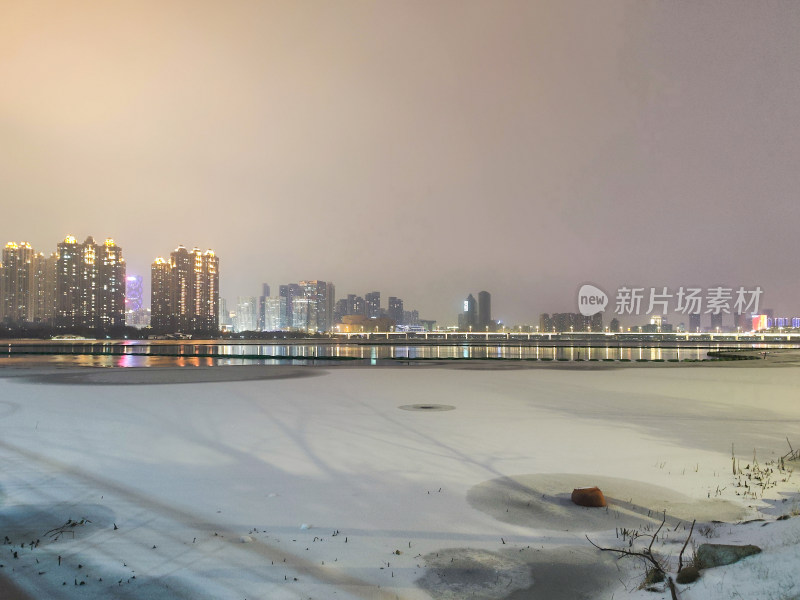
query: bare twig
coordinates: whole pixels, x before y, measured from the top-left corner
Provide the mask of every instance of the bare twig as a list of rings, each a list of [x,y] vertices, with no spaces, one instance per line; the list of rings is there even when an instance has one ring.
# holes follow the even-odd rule
[[[666,574],[664,568],[652,552],[652,546],[657,536],[664,524],[666,519],[666,512],[664,512],[661,524],[652,536],[651,542],[645,550],[639,551],[628,550],[613,548],[604,548],[596,544],[586,535],[586,539],[596,548],[602,551],[607,551],[614,552],[626,556],[632,556],[642,558],[651,563],[654,568],[662,574]]]
[[[800,458],[800,449],[794,450],[790,442],[788,436],[786,439],[789,447],[789,451],[787,454],[783,455],[782,459],[793,460]]]
[[[663,515],[662,521],[655,533],[653,535],[650,543],[647,550],[648,554],[652,555],[652,546],[656,539],[658,534],[662,528],[665,522],[666,518],[666,510],[664,510]]]
[[[92,522],[89,520],[84,518],[79,521],[74,521],[70,518],[62,525],[46,532],[44,535],[49,535],[56,542],[62,534],[69,533],[74,537],[74,528]]]
[[[667,580],[671,595],[672,600],[678,600],[677,592],[673,581],[671,577],[668,577]]]
[[[685,550],[692,535],[693,529],[697,520],[693,520],[693,522],[691,526],[690,531],[682,548],[679,555],[678,571],[680,572],[683,564],[682,561],[683,554]]]

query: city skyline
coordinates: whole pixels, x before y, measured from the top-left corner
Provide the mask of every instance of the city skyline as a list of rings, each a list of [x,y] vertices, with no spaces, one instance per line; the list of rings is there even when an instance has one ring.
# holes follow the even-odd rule
[[[389,295],[385,308],[377,289],[360,296],[348,293],[337,299],[333,281],[307,280],[278,286],[278,295],[270,296],[270,283],[261,282],[261,296],[237,296],[232,311],[221,310],[227,300],[219,294],[219,258],[213,250],[188,249],[180,244],[170,255],[170,260],[158,256],[151,265],[151,308],[143,307],[144,283],[140,274],[126,275],[126,262],[117,243],[109,237],[101,246],[89,235],[81,245],[69,234],[49,256],[33,248],[29,242],[7,242],[0,263],[0,317],[10,322],[49,323],[61,329],[92,328],[108,329],[121,325],[124,309],[131,324],[140,327],[150,323],[151,309],[155,331],[212,331],[233,327],[234,331],[304,330],[310,333],[332,331],[349,316],[362,315],[368,319],[382,319],[381,328],[391,323],[404,327],[436,323],[437,319],[423,319],[416,308],[405,312],[403,298]],[[761,303],[762,288],[706,288],[621,288],[604,306],[606,316],[626,327],[651,326],[655,319],[677,329],[718,331],[749,330],[760,316],[762,325],[773,320],[776,310]],[[438,323],[439,327],[452,327],[456,322],[463,331],[492,331],[505,327],[541,325],[547,313],[519,322],[491,318],[491,294],[483,289],[476,299],[471,292],[463,302],[463,311]],[[551,313],[569,321],[569,330],[585,328],[581,316],[562,308]],[[775,318],[776,327],[788,327],[797,319],[784,314]],[[600,330],[604,311],[599,312],[599,323],[592,322],[592,330]],[[589,288],[606,296],[604,291],[588,283],[580,289]],[[236,322],[230,322],[229,313],[241,313]],[[267,326],[267,304],[271,312]]]
[[[222,295],[257,295],[257,282],[317,277],[347,290],[376,289],[413,300],[421,313],[443,322],[459,311],[465,289],[494,290],[498,319],[525,323],[543,311],[572,311],[576,287],[589,280],[608,290],[627,286],[762,286],[765,304],[782,313],[795,313],[800,284],[790,273],[796,242],[800,101],[798,72],[800,4],[783,2],[722,2],[663,3],[632,0],[486,3],[466,1],[391,3],[238,3],[197,8],[196,3],[144,1],[128,6],[66,3],[5,3],[0,11],[0,75],[5,83],[0,93],[0,169],[5,202],[0,239],[27,240],[38,249],[69,232],[102,231],[125,246],[129,272],[145,275],[159,250],[183,242],[214,248],[225,260]]]
[[[127,274],[121,247],[110,237],[99,245],[90,234],[82,244],[69,234],[48,257],[27,242],[8,242],[3,249],[0,264],[0,318],[5,326],[20,327],[35,326],[40,332],[119,331],[127,324],[137,328],[149,326],[153,334],[186,334],[215,335],[219,332],[262,332],[291,331],[311,334],[330,332],[352,333],[385,331],[418,332],[434,329],[435,320],[422,319],[417,309],[406,310],[403,298],[389,295],[385,309],[378,289],[359,295],[347,293],[337,300],[333,281],[309,280],[277,285],[278,295],[272,296],[270,283],[261,282],[261,296],[238,296],[234,310],[228,310],[226,299],[219,295],[219,258],[214,251],[178,246],[167,258],[157,257],[151,265],[151,309],[144,309],[142,276]],[[539,313],[538,324],[503,322],[492,318],[491,293],[483,289],[475,296],[469,292],[457,317],[458,330],[478,333],[512,330],[544,332],[627,331],[647,333],[690,332],[743,332],[754,330],[800,328],[800,317],[781,315],[760,303],[762,288],[679,288],[675,293],[667,288],[620,288],[614,298],[612,313],[606,292],[588,283],[580,288],[579,312]],[[452,322],[439,323],[437,329],[453,329]],[[604,327],[605,308],[611,318]],[[673,300],[675,311],[668,310]]]

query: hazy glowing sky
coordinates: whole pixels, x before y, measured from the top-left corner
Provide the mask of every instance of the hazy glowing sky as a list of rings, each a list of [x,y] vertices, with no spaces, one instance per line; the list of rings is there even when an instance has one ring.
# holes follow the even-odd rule
[[[533,322],[539,312],[574,311],[577,285],[591,280],[612,293],[618,285],[661,286],[762,285],[765,303],[784,313],[800,314],[800,278],[795,267],[800,243],[800,3],[792,1],[587,0],[583,1],[219,2],[194,1],[40,2],[0,0],[0,240],[29,240],[36,249],[49,252],[64,235],[114,237],[123,248],[130,272],[149,276],[149,262],[180,244],[214,248],[221,258],[222,296],[257,295],[262,281],[272,285],[312,278],[335,281],[338,295],[380,290],[385,298],[397,294],[426,317],[451,322],[468,292],[492,291],[494,316],[510,322]]]

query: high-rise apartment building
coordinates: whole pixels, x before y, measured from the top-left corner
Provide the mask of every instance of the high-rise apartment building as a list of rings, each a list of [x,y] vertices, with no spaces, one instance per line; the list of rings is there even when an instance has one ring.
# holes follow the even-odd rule
[[[341,323],[343,316],[348,315],[348,302],[347,298],[342,298],[336,301],[334,310],[333,319],[334,323]]]
[[[106,239],[103,246],[99,247],[98,258],[99,282],[98,280],[99,299],[97,319],[99,327],[106,329],[125,325],[126,275],[126,267],[121,248],[111,239]]]
[[[347,299],[347,312],[344,314],[357,315],[366,315],[366,304],[363,297],[352,294],[348,294]]]
[[[369,318],[380,318],[380,291],[374,291],[364,295],[365,302],[366,316]]]
[[[33,283],[32,287],[33,321],[39,323],[52,325],[55,313],[56,291],[56,270],[57,254],[53,252],[50,256],[46,256],[42,253],[36,253],[33,259]]]
[[[216,332],[219,327],[219,259],[212,250],[202,251],[198,248],[194,248],[190,251],[181,245],[171,253],[169,261],[161,257],[157,258],[151,265],[151,326],[158,331],[187,333],[202,332]]]
[[[394,321],[397,326],[405,323],[404,319],[403,300],[400,298],[390,296],[388,299],[388,305],[387,314],[388,318]]]
[[[0,288],[3,294],[0,299],[2,318],[6,323],[21,323],[33,320],[34,312],[34,299],[33,295],[34,281],[33,263],[35,254],[30,244],[26,242],[19,243],[9,242],[3,250],[2,255],[3,268],[0,272]]]
[[[48,257],[41,253],[36,253],[27,242],[18,243],[9,242],[3,250],[0,262],[0,319],[8,323],[18,324],[29,322],[52,324],[55,299],[55,254]]]
[[[56,261],[56,283],[55,326],[60,329],[105,328],[125,325],[125,264],[121,248],[111,239],[106,239],[102,246],[95,243],[91,235],[81,244],[72,236],[68,236],[58,246]]]
[[[84,277],[84,269],[82,245],[72,236],[67,236],[57,247],[56,281],[57,285],[55,320],[55,327],[62,329],[74,329],[81,325],[78,308],[81,302],[81,290]]]
[[[151,327],[155,330],[160,332],[171,331],[173,323],[172,315],[173,297],[172,274],[170,262],[159,256],[151,265]]]

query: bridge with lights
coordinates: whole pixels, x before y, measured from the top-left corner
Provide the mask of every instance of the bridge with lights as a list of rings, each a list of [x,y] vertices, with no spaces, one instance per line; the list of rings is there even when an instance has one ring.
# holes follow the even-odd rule
[[[393,331],[389,332],[365,332],[335,333],[331,334],[333,338],[351,341],[420,342],[462,342],[496,344],[511,343],[560,343],[596,345],[613,345],[631,343],[685,344],[722,343],[768,345],[776,344],[789,345],[800,344],[800,331],[784,332],[708,332],[700,333],[678,332],[656,332],[652,333],[636,332],[526,332],[509,330],[493,332],[456,331],[440,331],[416,332]]]

